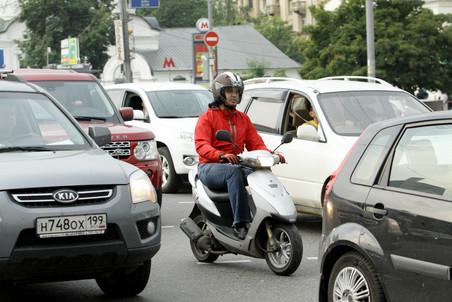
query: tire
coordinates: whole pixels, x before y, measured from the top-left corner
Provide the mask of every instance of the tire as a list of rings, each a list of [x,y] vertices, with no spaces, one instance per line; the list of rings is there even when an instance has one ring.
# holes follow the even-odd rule
[[[173,161],[169,149],[166,147],[159,147],[158,150],[162,164],[163,173],[162,174],[162,189],[163,193],[174,193],[178,191],[180,187],[181,183],[180,177],[175,171]]]
[[[194,256],[199,262],[208,263],[212,263],[218,259],[219,255],[217,254],[212,254],[206,251],[202,250],[199,249],[196,244],[191,239],[190,241],[190,245]],[[198,226],[201,230],[204,230],[206,226],[204,217],[200,214],[193,218],[193,220]]]
[[[278,250],[274,252],[265,252],[265,259],[267,264],[275,274],[286,276],[291,274],[297,270],[301,262],[303,253],[303,246],[301,236],[295,225],[278,223],[278,224],[273,225],[272,229],[273,237],[277,244]],[[267,240],[267,250],[270,250],[270,244]]]
[[[339,301],[380,302],[386,301],[383,290],[376,271],[371,262],[361,255],[355,252],[349,252],[339,258],[334,265],[328,281],[328,302]],[[348,281],[339,285],[339,281],[346,279]],[[354,286],[360,283],[362,283],[358,289],[354,289]],[[341,295],[340,299],[336,296]],[[353,282],[349,282],[352,278]],[[358,293],[361,296],[357,297]],[[355,275],[349,275],[353,273]]]
[[[135,296],[144,290],[148,282],[151,270],[151,260],[147,260],[147,261],[137,268],[131,271],[128,269],[123,269],[116,271],[110,276],[101,278],[97,278],[96,281],[101,290],[108,296],[115,297],[130,297]]]

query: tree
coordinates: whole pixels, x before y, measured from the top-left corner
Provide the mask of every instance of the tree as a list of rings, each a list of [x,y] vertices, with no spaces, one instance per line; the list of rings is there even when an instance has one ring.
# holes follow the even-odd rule
[[[249,16],[249,7],[242,7],[238,9],[234,0],[213,0],[213,20],[214,26],[229,25],[234,25],[247,23],[251,21],[251,19]]]
[[[292,27],[285,22],[279,17],[265,16],[261,16],[255,20],[255,27],[257,31],[258,31],[273,44],[289,57],[298,62],[302,62],[302,56],[301,56],[303,47],[304,39],[296,33],[293,32]]]
[[[160,2],[160,6],[156,9],[138,9],[137,14],[141,16],[148,16],[150,15],[156,17],[160,25],[160,26],[168,28],[177,27],[194,27],[198,19],[203,17],[207,18],[207,0],[165,0]]]
[[[413,92],[418,88],[424,88],[430,90],[440,89],[444,91],[448,90],[448,76],[452,74],[450,60],[450,54],[452,50],[452,30],[444,24],[451,19],[448,15],[434,15],[430,10],[422,8],[423,0],[374,0],[376,75],[407,91]],[[304,64],[301,73],[304,78],[315,78],[336,75],[367,75],[366,23],[365,14],[365,0],[347,0],[336,11],[328,12],[321,7],[312,7],[311,11],[316,20],[316,24],[305,29],[311,38],[306,44],[303,52]]]
[[[249,69],[243,74],[241,75],[243,79],[244,80],[259,77],[264,77],[265,75],[265,70],[268,64],[266,61],[248,60],[247,63]]]
[[[68,37],[78,37],[80,46],[80,57],[83,58],[86,56],[94,69],[102,69],[108,58],[107,51],[107,47],[114,42],[114,34],[112,10],[113,6],[112,0],[49,0],[45,1],[37,0],[20,0],[21,12],[19,17],[20,21],[24,22],[27,28],[24,37],[26,39],[18,44],[23,54],[21,60],[21,66],[41,67],[46,65],[46,58],[48,46],[51,50],[49,57],[49,63],[60,63],[60,44],[62,40]]]

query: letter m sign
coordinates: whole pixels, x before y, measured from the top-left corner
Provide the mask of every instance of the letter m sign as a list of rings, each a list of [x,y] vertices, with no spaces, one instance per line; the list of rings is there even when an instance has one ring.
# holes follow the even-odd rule
[[[171,57],[169,58],[165,58],[163,64],[163,68],[169,68],[173,67],[174,69],[175,65],[175,64],[172,58]]]

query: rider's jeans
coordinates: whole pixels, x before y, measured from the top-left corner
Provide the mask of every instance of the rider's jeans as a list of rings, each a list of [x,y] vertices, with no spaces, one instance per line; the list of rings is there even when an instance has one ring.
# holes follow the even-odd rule
[[[245,223],[250,223],[250,208],[248,202],[247,193],[245,187],[245,179],[253,170],[237,165],[227,164],[211,163],[209,164],[200,164],[198,170],[200,179],[204,185],[213,190],[222,190],[227,189],[234,219],[233,223],[234,225],[240,222]]]

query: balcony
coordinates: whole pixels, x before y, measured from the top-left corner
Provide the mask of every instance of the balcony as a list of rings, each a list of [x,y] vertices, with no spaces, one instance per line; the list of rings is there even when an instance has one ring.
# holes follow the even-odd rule
[[[306,15],[307,7],[306,0],[293,0],[290,4],[290,11],[298,14],[304,16]]]

